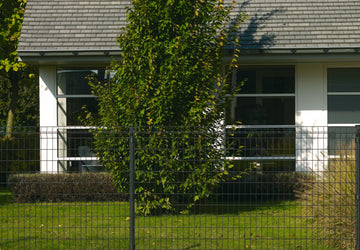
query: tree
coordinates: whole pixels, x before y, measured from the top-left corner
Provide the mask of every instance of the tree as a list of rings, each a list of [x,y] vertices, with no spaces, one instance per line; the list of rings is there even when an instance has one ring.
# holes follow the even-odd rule
[[[127,138],[121,139],[109,136],[109,130],[117,131],[134,125],[142,129],[136,133],[138,147],[143,149],[136,154],[137,182],[142,183],[136,190],[139,202],[138,211],[145,214],[160,210],[175,212],[186,210],[199,200],[208,196],[218,183],[226,178],[230,165],[224,164],[220,138],[218,125],[224,118],[224,97],[230,90],[223,72],[223,48],[231,42],[236,43],[230,35],[243,19],[242,15],[236,22],[229,17],[231,6],[224,6],[221,0],[134,0],[127,16],[128,25],[123,29],[118,41],[122,50],[122,60],[113,64],[111,69],[116,73],[108,83],[101,84],[92,79],[92,87],[95,95],[99,96],[100,118],[92,123],[107,129],[100,129],[95,132],[97,152],[103,162],[114,175],[115,181],[121,191],[128,191],[128,167],[129,159]],[[234,58],[225,71],[230,73],[238,55],[238,49],[234,46]],[[170,195],[175,193],[184,195]]]
[[[36,76],[35,69],[20,62],[17,54],[17,50],[25,8],[26,0],[2,0],[0,3],[0,83],[1,81],[0,90],[1,99],[0,104],[4,108],[0,115],[0,122],[6,122],[6,134],[5,138],[12,138],[12,130],[15,124],[30,125],[36,125],[38,118],[38,86],[36,83]]]

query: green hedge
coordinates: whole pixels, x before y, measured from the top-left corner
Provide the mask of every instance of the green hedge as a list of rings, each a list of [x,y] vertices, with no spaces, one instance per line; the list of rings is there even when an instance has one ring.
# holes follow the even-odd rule
[[[80,201],[121,201],[126,200],[127,195],[117,192],[117,188],[113,185],[112,176],[108,173],[73,173],[69,174],[19,174],[11,175],[8,179],[8,187],[13,195],[14,197],[14,201],[23,203],[30,202],[58,202],[63,201],[67,202]]]
[[[313,182],[314,177],[311,174],[303,172],[271,172],[265,173],[253,171],[245,174],[238,180],[224,183],[222,183],[219,193],[222,200],[229,201],[236,201],[240,200],[249,201],[263,201],[286,200],[290,200],[295,199],[297,194],[303,192],[310,187]]]

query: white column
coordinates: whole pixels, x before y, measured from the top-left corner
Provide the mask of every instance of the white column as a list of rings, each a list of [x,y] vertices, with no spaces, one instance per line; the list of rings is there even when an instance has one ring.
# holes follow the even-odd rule
[[[301,63],[296,65],[296,117],[295,122],[297,127],[296,136],[296,171],[321,171],[327,164],[327,95],[326,72],[323,64],[317,63]]]
[[[56,67],[48,66],[41,66],[39,69],[39,78],[40,114],[40,162],[41,160],[40,168],[41,173],[59,173],[57,158],[57,111],[56,88]]]
[[[59,159],[58,160],[58,167],[60,171],[61,172],[66,171],[68,169],[68,165],[66,160],[62,160],[62,159],[67,158],[67,144],[68,146],[67,130],[63,128],[57,130],[58,134],[57,133],[58,139],[58,151],[57,149]],[[67,125],[67,98],[63,97],[61,98],[57,98],[57,122],[58,126],[62,127],[66,127]],[[57,90],[57,95],[66,95],[66,79],[66,74],[61,74],[57,80],[56,86]]]

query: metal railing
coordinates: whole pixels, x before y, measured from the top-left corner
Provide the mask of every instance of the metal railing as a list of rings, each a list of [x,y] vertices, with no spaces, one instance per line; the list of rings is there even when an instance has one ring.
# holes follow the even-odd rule
[[[74,127],[30,128],[15,129],[12,140],[0,140],[0,249],[236,249],[359,249],[360,230],[359,193],[359,128],[275,126],[228,126],[211,130],[202,128],[176,127],[86,128]]]

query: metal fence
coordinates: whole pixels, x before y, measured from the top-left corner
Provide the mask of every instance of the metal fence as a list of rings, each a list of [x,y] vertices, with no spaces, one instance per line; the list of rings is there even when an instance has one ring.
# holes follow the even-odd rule
[[[156,127],[106,128],[76,127],[26,128],[14,129],[12,139],[0,140],[0,249],[359,249],[359,203],[358,161],[358,127],[237,126],[228,126],[222,128]]]

